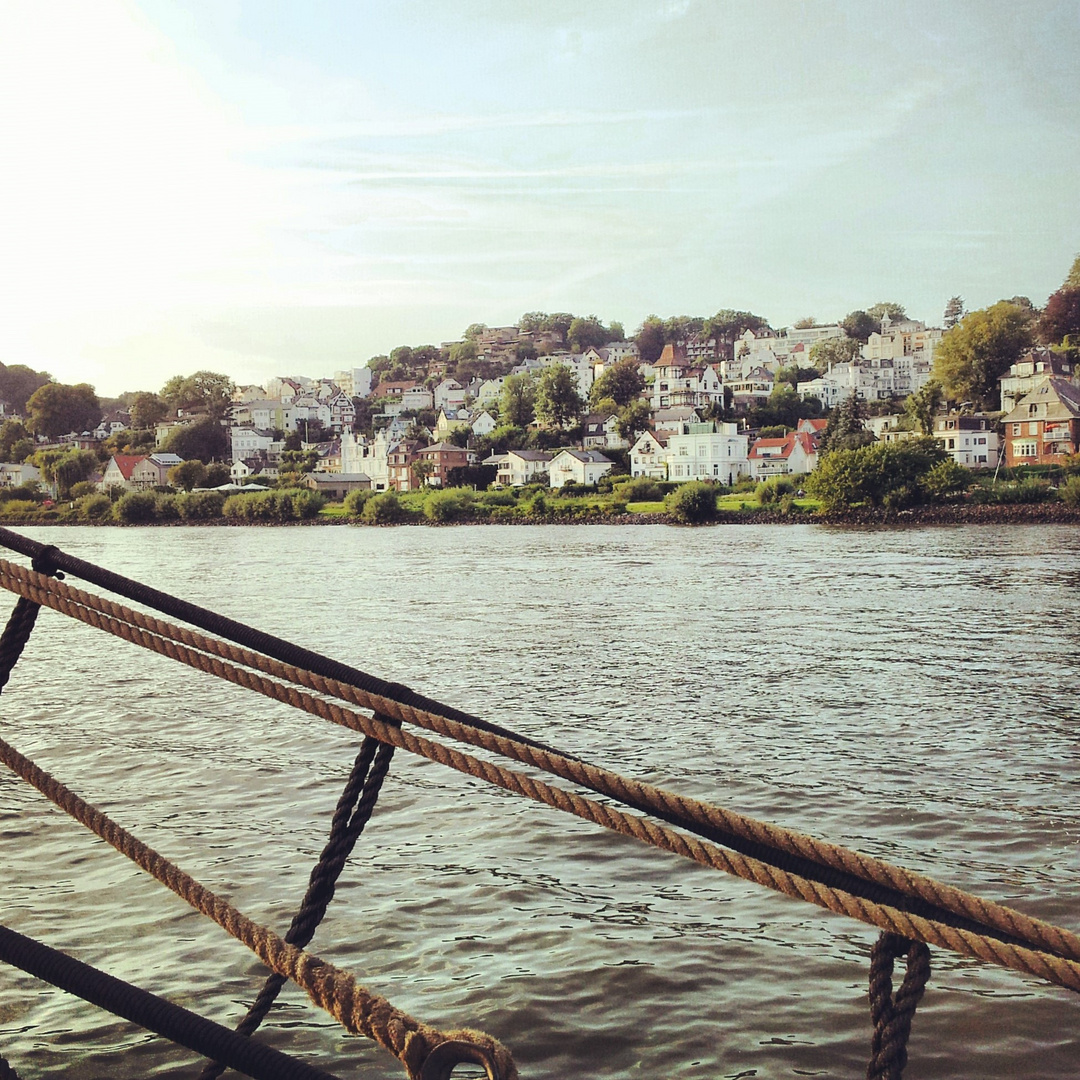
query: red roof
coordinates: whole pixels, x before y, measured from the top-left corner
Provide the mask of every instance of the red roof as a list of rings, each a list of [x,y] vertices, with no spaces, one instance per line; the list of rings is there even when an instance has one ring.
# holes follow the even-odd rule
[[[112,457],[124,480],[130,480],[132,471],[136,465],[147,457],[147,455],[123,455],[117,454]]]

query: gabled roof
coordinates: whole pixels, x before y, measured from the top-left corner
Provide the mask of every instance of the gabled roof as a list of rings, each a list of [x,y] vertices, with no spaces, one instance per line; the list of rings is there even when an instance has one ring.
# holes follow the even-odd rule
[[[1046,404],[1046,415],[1040,415],[1037,419],[1058,420],[1080,418],[1080,388],[1068,380],[1061,378],[1049,378],[1021,398],[1010,412],[1002,418],[1002,423],[1031,419],[1029,407],[1034,404]]]
[[[592,463],[613,464],[613,462],[602,454],[594,450],[564,449],[554,456],[557,458],[563,454],[568,454],[580,462],[585,463]]]
[[[116,465],[125,480],[130,480],[132,471],[137,464],[146,459],[147,455],[126,455],[118,454],[113,456],[112,460]]]
[[[516,456],[525,461],[544,462],[548,462],[552,459],[553,455],[544,451],[521,449],[507,450],[507,454]]]

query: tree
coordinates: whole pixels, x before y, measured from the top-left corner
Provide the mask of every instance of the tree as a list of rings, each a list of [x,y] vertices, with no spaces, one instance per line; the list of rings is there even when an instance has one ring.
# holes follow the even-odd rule
[[[934,351],[934,377],[940,382],[947,397],[955,401],[969,401],[983,409],[994,409],[998,403],[998,380],[1032,343],[1032,317],[1024,308],[1007,301],[1001,301],[991,307],[969,313],[942,337]]]
[[[466,340],[474,340],[480,336],[489,329],[487,325],[482,323],[473,323],[467,327],[463,335]]]
[[[584,317],[576,317],[572,322],[568,330],[568,341],[571,347],[576,353],[591,347],[599,348],[609,340],[608,331],[594,314]]]
[[[1039,318],[1038,328],[1040,338],[1044,343],[1054,345],[1059,344],[1080,345],[1080,286],[1073,287],[1064,286],[1049,297],[1048,301]]]
[[[924,436],[932,436],[935,416],[942,404],[944,396],[941,384],[936,379],[931,379],[918,391],[908,396],[904,404],[905,412],[918,427]]]
[[[0,424],[0,461],[11,463],[17,463],[12,456],[13,446],[30,438],[30,433],[20,421],[15,419],[9,419]]]
[[[451,365],[456,367],[466,360],[475,360],[478,354],[478,350],[475,341],[470,339],[451,345],[449,353],[449,360]]]
[[[136,429],[151,429],[168,414],[168,405],[156,394],[144,391],[135,394],[130,406],[131,426]]]
[[[602,398],[609,397],[615,401],[617,407],[621,408],[630,404],[639,397],[645,386],[645,382],[638,369],[638,360],[627,357],[606,368],[590,389],[589,396],[590,402],[595,408]]]
[[[874,318],[880,326],[887,316],[890,321],[899,321],[906,318],[906,312],[904,306],[895,302],[882,301],[875,304],[867,309],[867,314]]]
[[[210,488],[216,488],[228,483],[231,479],[230,475],[229,466],[222,462],[211,462],[206,467],[205,474],[203,480],[203,486]]]
[[[160,391],[160,398],[172,409],[191,411],[196,410],[206,410],[212,417],[219,418],[224,416],[231,402],[231,396],[235,386],[229,376],[204,370],[200,370],[189,376],[173,376]]]
[[[433,473],[435,468],[434,462],[428,459],[418,458],[411,463],[410,469],[413,481],[417,488],[422,488],[427,485],[429,479]]]
[[[873,434],[865,429],[864,422],[865,414],[862,402],[853,394],[830,413],[826,427],[819,444],[819,460],[827,454],[837,450],[855,449],[875,441]]]
[[[92,452],[76,449],[38,451],[34,456],[34,461],[40,469],[43,477],[46,481],[56,484],[60,498],[68,498],[72,487],[76,484],[88,479],[99,467],[97,456]]]
[[[26,403],[31,426],[35,433],[53,437],[72,432],[78,432],[95,427],[101,419],[100,405],[93,387],[85,383],[70,385],[49,382],[35,390]]]
[[[618,413],[616,423],[616,431],[620,438],[632,444],[636,441],[637,437],[649,428],[651,413],[648,403],[638,398],[625,406]]]
[[[201,417],[189,424],[185,424],[172,428],[163,448],[185,459],[194,458],[206,462],[225,456],[229,448],[229,437],[226,429],[211,415]]]
[[[785,382],[796,388],[800,382],[807,382],[820,377],[823,371],[815,367],[803,367],[795,363],[788,366],[778,368],[775,374],[776,383]]]
[[[812,366],[820,370],[826,370],[830,364],[848,363],[861,355],[862,343],[854,337],[824,339],[813,344],[810,351],[810,359]]]
[[[736,339],[748,330],[756,332],[767,329],[769,325],[767,320],[748,311],[729,309],[721,309],[710,318],[704,320],[701,330],[702,337],[707,340],[715,339],[719,350],[726,354],[730,353]]]
[[[962,297],[958,296],[953,296],[948,302],[944,310],[943,325],[946,330],[950,329],[962,319],[964,314],[964,301]]]
[[[1063,284],[1063,288],[1080,288],[1080,254],[1078,254],[1072,264],[1069,272]]]
[[[36,390],[52,381],[52,377],[45,371],[37,372],[23,364],[7,365],[0,364],[0,400],[7,401],[15,412],[25,413],[28,400]]]
[[[502,424],[523,428],[527,427],[535,420],[536,392],[536,384],[532,375],[523,374],[506,376],[500,393],[499,416]]]
[[[812,316],[808,316],[798,319],[794,324],[794,329],[809,329],[818,325],[816,318]]]
[[[608,342],[621,342],[625,340],[625,332],[623,324],[618,321],[611,321],[608,327]]]
[[[641,362],[652,364],[660,357],[666,343],[663,322],[655,315],[649,315],[638,329],[635,339],[638,349]]]
[[[702,317],[683,315],[670,317],[663,322],[665,339],[666,343],[674,343],[686,340],[692,334],[702,331],[705,321]]]
[[[579,392],[576,376],[567,365],[557,364],[546,368],[542,371],[537,383],[536,398],[536,417],[543,422],[563,429],[579,416],[585,404]]]
[[[865,344],[870,334],[879,331],[881,327],[880,321],[866,311],[857,309],[849,313],[840,323],[848,337]]]
[[[934,439],[918,438],[892,443],[876,443],[853,449],[835,450],[827,455],[807,478],[806,487],[810,494],[819,499],[827,511],[844,509],[856,504],[865,504],[873,508],[885,506],[896,509],[921,500],[923,491],[921,481],[932,468],[948,457]]]
[[[714,485],[701,481],[690,481],[682,484],[666,497],[665,502],[667,510],[676,521],[682,524],[700,524],[713,520],[716,516],[716,504],[717,490]]]
[[[197,459],[190,459],[172,467],[168,473],[168,479],[170,484],[186,491],[190,491],[197,487],[204,486],[206,474],[206,467],[203,462]]]

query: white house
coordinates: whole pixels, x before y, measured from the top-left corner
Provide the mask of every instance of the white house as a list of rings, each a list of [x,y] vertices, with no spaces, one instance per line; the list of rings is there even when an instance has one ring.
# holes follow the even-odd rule
[[[668,472],[668,453],[666,441],[653,432],[647,430],[638,437],[630,451],[631,476],[635,477],[642,476],[666,481]]]
[[[770,476],[792,474],[809,474],[817,465],[817,451],[815,440],[808,432],[791,432],[782,438],[757,439],[749,451],[750,474],[755,479],[766,479]]]
[[[355,434],[350,430],[343,431],[341,438],[341,472],[348,474],[364,473],[370,478],[372,490],[379,491],[387,490],[389,485],[389,447],[398,442],[398,436],[389,434],[387,428],[377,432],[371,441],[361,434]]]
[[[460,409],[464,407],[465,399],[468,395],[468,390],[453,378],[445,378],[435,388],[433,394],[434,408],[438,410],[451,411]]]
[[[606,415],[600,414],[590,414],[583,420],[583,429],[582,444],[584,449],[609,448],[623,448],[627,446],[627,441],[618,434],[618,417],[615,413]]]
[[[236,461],[264,454],[270,456],[280,453],[284,443],[276,440],[273,431],[244,426],[230,428],[232,460]]]
[[[554,489],[563,487],[566,483],[573,482],[579,484],[595,484],[601,476],[613,468],[614,463],[596,450],[565,449],[558,452],[548,465],[549,486]]]
[[[543,451],[521,449],[491,455],[480,464],[495,465],[497,469],[496,483],[506,486],[523,486],[530,483],[538,482],[547,483],[549,479],[548,467],[553,455]]]
[[[689,425],[689,432],[685,434],[672,434],[668,442],[669,464],[669,479],[679,481],[711,479],[726,485],[734,484],[739,477],[749,474],[748,437],[740,433],[736,424],[709,422]]]
[[[962,416],[953,414],[936,416],[934,423],[934,438],[956,463],[969,468],[996,468],[999,460],[999,437],[993,422],[983,415]]]

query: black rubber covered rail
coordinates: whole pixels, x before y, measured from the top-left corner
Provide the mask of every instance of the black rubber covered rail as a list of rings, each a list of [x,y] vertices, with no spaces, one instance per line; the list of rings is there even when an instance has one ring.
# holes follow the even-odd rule
[[[110,1012],[202,1055],[220,1061],[255,1080],[340,1080],[336,1076],[309,1065],[112,976],[6,927],[0,925],[0,959]]]

